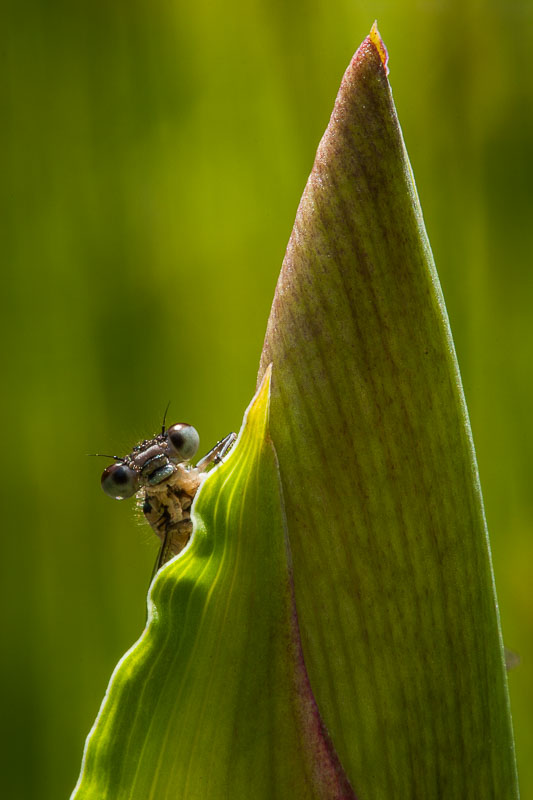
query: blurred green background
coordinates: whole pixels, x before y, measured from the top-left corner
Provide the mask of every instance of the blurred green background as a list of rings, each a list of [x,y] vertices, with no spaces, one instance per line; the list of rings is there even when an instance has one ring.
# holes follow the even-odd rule
[[[13,799],[67,797],[78,775],[84,739],[93,722],[115,663],[143,630],[146,591],[157,547],[150,530],[134,516],[133,503],[112,502],[98,486],[105,460],[85,457],[94,451],[121,453],[157,430],[169,398],[169,422],[187,420],[198,426],[204,450],[239,424],[252,393],[272,295],[298,203],[345,67],[376,16],[390,55],[390,77],[448,307],[469,406],[485,498],[505,641],[523,660],[509,676],[523,798],[533,797],[533,494],[531,490],[533,298],[533,71],[529,60],[533,42],[533,4],[527,0],[363,2],[358,0],[134,1],[3,2],[1,60],[2,390],[4,523],[1,563],[4,618],[1,686],[3,691],[2,794]]]

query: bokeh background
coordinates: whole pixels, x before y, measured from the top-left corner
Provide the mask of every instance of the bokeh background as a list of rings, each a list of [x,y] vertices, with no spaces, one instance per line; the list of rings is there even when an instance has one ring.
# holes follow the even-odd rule
[[[85,736],[93,722],[114,665],[143,629],[146,591],[156,551],[155,536],[134,516],[133,503],[114,503],[101,492],[98,479],[108,461],[85,457],[93,451],[121,453],[157,430],[169,399],[169,421],[188,420],[199,428],[204,449],[238,425],[253,391],[270,302],[297,206],[346,64],[376,17],[390,54],[391,81],[448,307],[470,411],[488,517],[505,641],[522,659],[509,677],[523,798],[533,797],[533,494],[531,488],[533,449],[533,267],[533,4],[527,0],[363,2],[359,0],[153,0],[3,1],[0,15],[1,169],[0,173],[2,404],[2,659],[2,795],[11,798],[66,798],[77,779]]]

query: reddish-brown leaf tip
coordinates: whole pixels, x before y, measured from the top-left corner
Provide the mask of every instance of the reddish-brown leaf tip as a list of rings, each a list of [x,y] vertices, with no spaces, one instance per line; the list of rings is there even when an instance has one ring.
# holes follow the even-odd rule
[[[377,50],[384,68],[387,75],[389,74],[388,61],[388,52],[379,32],[377,25],[377,19],[371,29],[368,39]]]

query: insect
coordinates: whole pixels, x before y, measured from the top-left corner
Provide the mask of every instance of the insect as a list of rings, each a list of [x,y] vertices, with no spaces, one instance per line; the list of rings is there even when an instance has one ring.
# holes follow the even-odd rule
[[[197,452],[199,445],[199,435],[194,427],[186,423],[173,424],[167,429],[163,420],[161,433],[136,445],[128,456],[105,456],[116,460],[102,473],[101,484],[104,492],[114,499],[125,499],[136,495],[138,504],[149,523],[161,541],[161,548],[154,568],[153,575],[169,560],[183,550],[191,537],[193,525],[190,517],[191,505],[198,489],[210,468],[221,461],[236,439],[236,433],[231,433],[219,442],[193,467],[190,462]]]

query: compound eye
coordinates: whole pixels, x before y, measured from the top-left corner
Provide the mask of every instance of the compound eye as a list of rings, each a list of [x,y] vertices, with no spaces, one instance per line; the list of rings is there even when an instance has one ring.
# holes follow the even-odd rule
[[[192,458],[198,450],[199,444],[199,435],[195,428],[191,425],[184,423],[179,423],[171,426],[167,431],[167,439],[171,452],[171,457],[175,458],[177,457],[181,460],[188,460]]]
[[[108,466],[104,471],[101,478],[101,484],[103,489],[106,494],[115,499],[125,499],[130,497],[135,494],[139,486],[139,478],[137,472],[122,462]]]

